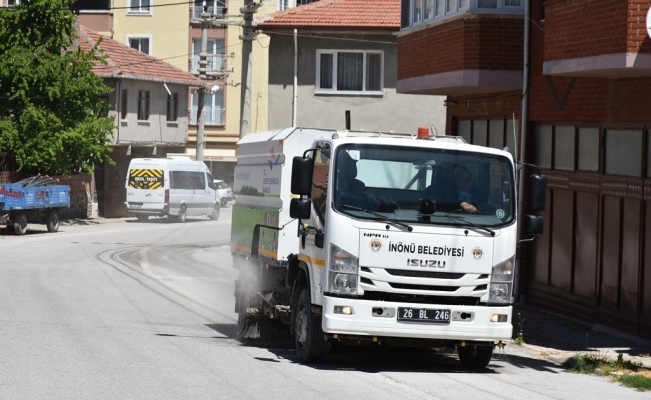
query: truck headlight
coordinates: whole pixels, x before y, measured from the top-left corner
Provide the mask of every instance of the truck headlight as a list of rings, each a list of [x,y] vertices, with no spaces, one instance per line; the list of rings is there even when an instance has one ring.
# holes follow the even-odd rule
[[[510,304],[511,302],[513,283],[515,255],[507,260],[497,265],[493,266],[489,288],[489,297],[488,302],[498,304]]]
[[[337,246],[331,244],[330,251],[329,276],[329,291],[333,293],[342,294],[348,294],[353,295],[357,293],[358,269],[358,258],[343,250]]]

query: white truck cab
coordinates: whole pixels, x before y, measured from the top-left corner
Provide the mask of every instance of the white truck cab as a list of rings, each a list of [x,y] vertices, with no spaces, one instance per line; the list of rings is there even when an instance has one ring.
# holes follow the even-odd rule
[[[297,129],[277,134],[278,154],[293,157],[292,163],[279,155],[278,188],[267,191],[279,193],[277,217],[258,223],[252,231],[250,247],[232,246],[235,259],[244,255],[258,260],[258,264],[235,262],[240,271],[236,292],[237,312],[259,310],[288,323],[296,338],[297,355],[304,363],[322,360],[330,342],[353,343],[365,342],[389,345],[420,345],[424,347],[457,347],[461,362],[467,367],[484,367],[490,361],[494,347],[512,339],[512,303],[517,234],[516,168],[511,155],[505,151],[466,144],[461,138],[444,137],[422,140],[403,135]],[[264,268],[265,283],[253,289],[246,287],[247,275],[241,272]],[[542,230],[541,217],[527,216],[527,232],[534,235]],[[534,179],[535,193],[544,193],[544,179]],[[238,192],[233,216],[234,224],[241,221],[235,215],[241,197]],[[261,239],[269,236],[277,238],[275,247]],[[252,167],[243,157],[239,172]],[[279,277],[287,290],[270,284]],[[252,202],[243,207],[262,207],[263,202]],[[306,141],[308,136],[311,140],[294,150],[292,144]],[[250,302],[254,290],[261,302]],[[536,209],[545,206],[537,195]],[[241,143],[238,150],[255,149]],[[239,185],[236,168],[236,191],[244,186]],[[255,144],[271,143],[268,138]],[[269,176],[266,168],[261,175]]]

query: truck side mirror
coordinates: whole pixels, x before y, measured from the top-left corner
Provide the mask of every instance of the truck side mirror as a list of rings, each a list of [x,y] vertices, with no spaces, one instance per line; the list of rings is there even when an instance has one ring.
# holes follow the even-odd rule
[[[543,216],[531,215],[527,215],[525,218],[525,233],[528,235],[534,235],[543,234],[544,220]]]
[[[545,210],[546,204],[546,195],[547,177],[544,175],[540,175],[532,174],[529,178],[529,211],[534,213]]]
[[[314,164],[313,159],[309,158],[304,158],[300,156],[293,157],[291,183],[291,193],[298,195],[304,195],[308,196],[311,194],[312,184],[312,179]]]
[[[310,219],[312,205],[311,200],[306,198],[295,198],[290,200],[290,217],[296,219]]]

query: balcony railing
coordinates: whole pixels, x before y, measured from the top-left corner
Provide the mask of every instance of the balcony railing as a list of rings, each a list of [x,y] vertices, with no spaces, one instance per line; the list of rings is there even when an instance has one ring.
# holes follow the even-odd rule
[[[495,13],[524,14],[524,0],[401,0],[401,28],[403,29],[468,12],[473,13]]]
[[[222,16],[225,12],[225,6],[221,5],[216,6],[214,5],[209,5],[205,7],[205,12],[210,15]],[[194,5],[193,8],[192,19],[201,19],[201,16],[204,11],[204,6],[200,5]]]
[[[204,125],[224,125],[224,119],[225,109],[206,106],[203,109],[205,116]],[[191,111],[190,125],[197,125],[197,107],[193,105]]]

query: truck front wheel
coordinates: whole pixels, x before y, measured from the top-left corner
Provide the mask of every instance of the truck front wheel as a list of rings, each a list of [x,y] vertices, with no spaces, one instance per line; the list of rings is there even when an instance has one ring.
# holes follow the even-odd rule
[[[14,222],[14,230],[16,235],[25,235],[27,231],[27,224],[28,224],[26,215],[24,213],[20,213],[17,217]]]
[[[312,313],[309,291],[304,287],[298,287],[296,290],[295,303],[292,309],[295,331],[294,331],[297,356],[302,363],[317,363],[323,360],[326,353],[328,344],[324,337],[319,316]]]
[[[493,346],[483,346],[467,345],[465,346],[458,346],[458,353],[461,364],[464,368],[475,369],[481,369],[486,368],[492,358],[493,350]]]

